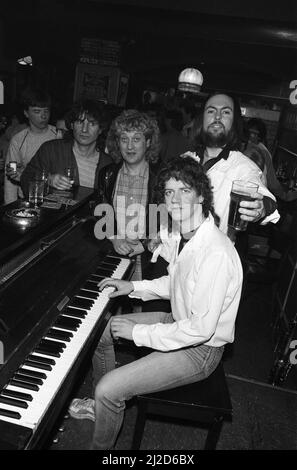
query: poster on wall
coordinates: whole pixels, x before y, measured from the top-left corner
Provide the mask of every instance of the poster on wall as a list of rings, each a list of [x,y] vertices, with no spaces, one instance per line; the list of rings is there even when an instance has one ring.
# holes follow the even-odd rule
[[[74,96],[75,101],[82,98],[87,98],[104,101],[106,103],[116,105],[123,107],[125,106],[128,88],[129,76],[121,71],[118,67],[108,67],[96,65],[78,63],[76,69]]]
[[[81,96],[89,98],[101,100],[108,101],[108,97],[109,83],[110,77],[107,75],[102,75],[98,74],[98,71],[87,71],[83,74],[82,81]]]

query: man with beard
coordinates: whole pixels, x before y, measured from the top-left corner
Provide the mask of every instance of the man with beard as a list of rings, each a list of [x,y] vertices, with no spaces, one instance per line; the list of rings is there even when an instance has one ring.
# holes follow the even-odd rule
[[[264,185],[261,178],[262,172],[256,164],[240,152],[242,130],[241,111],[238,102],[233,98],[225,94],[213,94],[207,100],[202,114],[198,120],[195,134],[197,158],[203,165],[204,170],[210,180],[213,193],[215,213],[218,217],[219,228],[234,241],[234,233],[228,230],[228,220],[231,188],[233,180],[241,180],[258,184],[258,191],[252,195],[253,201],[241,201],[239,210],[242,219],[251,222],[260,222],[263,226],[269,222],[276,223],[279,219],[279,214],[276,208],[275,198]],[[169,262],[171,251],[175,249],[175,241],[172,237],[165,239],[167,233],[167,227],[161,227],[160,236],[148,244],[149,251],[155,252],[151,261],[156,262],[159,255]],[[157,263],[153,270],[156,278],[164,274],[164,263],[161,258]],[[189,155],[188,151],[184,156]]]
[[[232,181],[237,180],[249,181],[258,184],[258,192],[253,194],[253,201],[241,201],[239,210],[242,219],[251,222],[261,221],[261,225],[270,222],[276,223],[280,218],[276,208],[275,198],[262,183],[261,176],[261,170],[247,157],[240,152],[242,128],[240,107],[236,100],[225,94],[214,94],[208,98],[204,108],[202,126],[196,137],[197,143],[201,145],[199,153],[205,171],[211,182],[213,188],[215,213],[220,217],[220,229],[227,234],[230,196],[232,185]]]

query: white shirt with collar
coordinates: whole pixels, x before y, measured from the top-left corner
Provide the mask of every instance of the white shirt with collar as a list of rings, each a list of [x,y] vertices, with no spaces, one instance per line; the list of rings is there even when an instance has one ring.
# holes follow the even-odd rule
[[[132,334],[136,345],[149,347],[157,350],[166,351],[178,349],[189,346],[201,344],[218,347],[234,340],[234,326],[241,295],[242,277],[242,269],[239,257],[231,241],[215,225],[211,214],[201,225],[195,234],[186,244],[178,256],[178,251],[179,240],[175,240],[176,249],[171,251],[171,258],[168,270],[168,275],[158,279],[133,282],[134,290],[129,297],[139,298],[145,301],[161,298],[170,299],[175,323],[165,324],[160,323],[152,325],[138,324],[134,326]]]

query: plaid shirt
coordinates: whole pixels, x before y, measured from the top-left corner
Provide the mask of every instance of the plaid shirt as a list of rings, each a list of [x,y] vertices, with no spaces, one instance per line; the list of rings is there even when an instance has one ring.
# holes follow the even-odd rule
[[[127,237],[134,239],[139,238],[143,238],[145,235],[146,213],[146,207],[148,194],[149,167],[147,161],[140,175],[131,175],[128,171],[125,161],[118,173],[115,189],[113,203],[117,222],[118,236]]]

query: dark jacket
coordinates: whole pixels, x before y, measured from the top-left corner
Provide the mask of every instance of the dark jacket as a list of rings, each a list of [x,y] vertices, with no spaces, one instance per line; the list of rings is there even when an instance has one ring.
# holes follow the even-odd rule
[[[123,162],[118,164],[112,163],[103,168],[99,173],[98,178],[98,182],[97,186],[98,190],[98,194],[97,203],[107,203],[113,206],[113,199],[116,183],[117,178],[119,171],[123,164]],[[156,174],[152,170],[151,166],[149,166],[148,193],[147,203],[146,210],[146,230],[147,238],[140,240],[146,250],[141,255],[143,276],[145,274],[149,261],[151,257],[151,253],[147,250],[146,245],[148,240],[149,230],[149,204],[154,203],[154,189],[156,181]],[[115,220],[114,226],[116,231],[116,218]]]
[[[42,145],[28,164],[22,174],[21,179],[21,186],[26,198],[28,195],[29,182],[33,176],[41,170],[44,170],[50,174],[63,174],[65,168],[72,166],[77,169],[76,174],[75,185],[79,185],[79,175],[76,160],[72,149],[73,147],[73,140],[58,139],[46,142]],[[96,169],[95,182],[95,188],[97,188],[98,175],[100,170],[112,162],[111,157],[100,151],[99,161]]]

